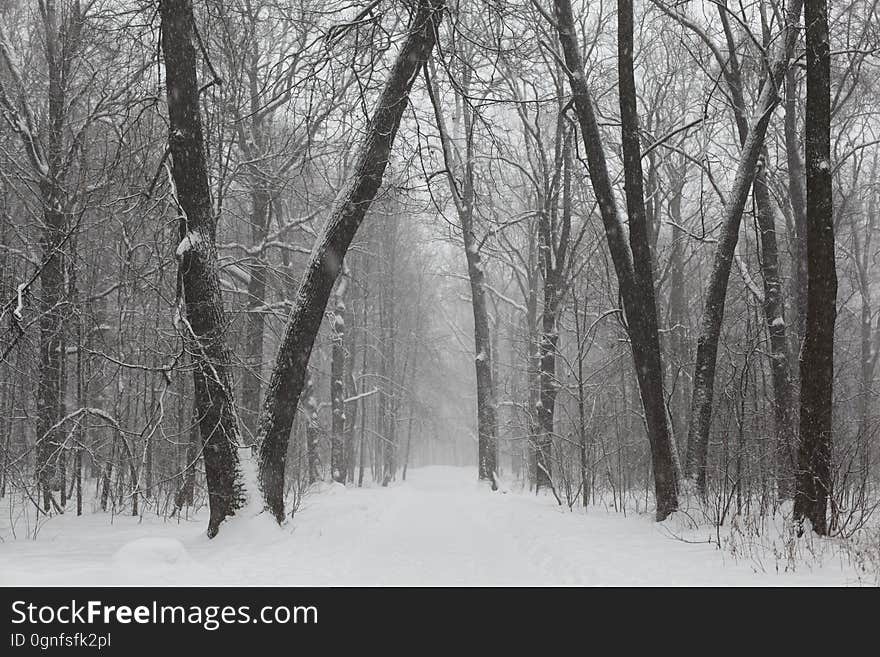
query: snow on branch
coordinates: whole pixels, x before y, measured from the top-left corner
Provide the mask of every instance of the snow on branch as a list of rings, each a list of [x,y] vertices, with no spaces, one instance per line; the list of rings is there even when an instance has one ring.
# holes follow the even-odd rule
[[[292,244],[283,239],[289,231],[295,228],[304,226],[313,221],[321,210],[317,210],[307,215],[289,220],[274,231],[270,233],[260,242],[252,246],[248,246],[235,242],[229,242],[218,245],[218,248],[228,250],[239,250],[249,256],[256,257],[261,255],[269,248],[277,248],[308,255],[312,251],[303,247]]]
[[[17,109],[15,104],[10,98],[4,85],[0,79],[0,108],[5,119],[10,126],[21,138],[33,167],[41,178],[46,178],[49,174],[49,168],[36,135],[36,122],[34,113],[24,94],[23,78],[16,62],[16,58],[3,26],[0,23],[0,57],[6,65],[7,69],[18,92],[21,111]]]

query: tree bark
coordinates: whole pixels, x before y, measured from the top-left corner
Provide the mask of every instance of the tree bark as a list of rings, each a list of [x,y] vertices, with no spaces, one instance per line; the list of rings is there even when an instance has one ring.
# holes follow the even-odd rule
[[[469,103],[462,102],[465,152],[463,156],[453,149],[455,145],[447,131],[432,77],[428,85],[446,165],[446,176],[449,188],[460,222],[469,281],[471,290],[471,304],[474,321],[475,366],[477,401],[478,453],[478,480],[490,482],[492,489],[496,490],[497,462],[497,411],[493,370],[493,351],[485,289],[486,278],[475,228],[475,195],[473,126],[473,110]],[[466,68],[461,80],[461,94],[469,94],[471,71]],[[456,163],[462,170],[461,192],[452,168]]]
[[[557,31],[569,74],[574,106],[581,129],[592,187],[597,200],[625,311],[635,367],[645,413],[648,437],[651,447],[658,520],[662,520],[678,508],[677,460],[667,422],[663,389],[663,381],[656,313],[652,315],[649,309],[655,307],[653,284],[646,290],[642,289],[647,270],[650,278],[650,255],[647,240],[641,241],[647,229],[636,227],[636,236],[630,239],[631,245],[627,246],[623,225],[619,216],[590,91],[586,81],[570,0],[554,0]],[[622,71],[621,82],[633,90],[631,60],[632,52],[630,35],[628,53],[624,52],[620,62]],[[621,105],[635,105],[635,97],[621,88]],[[638,273],[633,265],[634,254],[629,251],[633,243],[641,257]],[[631,27],[631,4],[626,13]],[[623,132],[631,132],[633,128],[629,125]]]
[[[251,438],[257,435],[261,395],[264,340],[266,295],[267,289],[267,264],[264,254],[260,252],[251,267],[248,283],[248,305],[245,322],[245,361],[242,376],[242,421]],[[250,217],[253,244],[259,244],[266,240],[268,229],[268,220],[271,198],[268,192],[259,188],[260,182],[259,176],[254,175],[252,180],[251,201],[252,205]]]
[[[828,534],[827,501],[831,494],[832,422],[834,361],[833,355],[837,284],[832,196],[832,174],[830,144],[830,51],[826,0],[805,0],[807,82],[805,126],[806,196],[807,306],[805,334],[800,363],[801,378],[800,445],[794,509],[795,520],[801,523],[809,519],[814,532],[820,535]]]
[[[784,31],[783,46],[771,65],[771,73],[764,83],[758,103],[757,119],[749,129],[743,145],[733,184],[733,188],[725,206],[721,234],[715,254],[713,266],[708,285],[697,348],[685,470],[685,476],[695,480],[698,491],[705,492],[709,433],[711,421],[717,353],[723,319],[728,281],[738,239],[743,210],[755,176],[758,159],[764,148],[764,137],[778,99],[778,90],[794,50],[797,39],[797,27],[803,0],[789,0]]]
[[[683,435],[687,424],[688,402],[688,377],[682,375],[682,371],[690,364],[689,336],[690,332],[690,319],[685,266],[685,245],[687,237],[686,233],[680,229],[682,213],[681,208],[685,177],[684,173],[673,182],[672,197],[669,204],[669,213],[673,224],[671,232],[672,245],[670,254],[668,303],[671,359],[675,374],[674,386],[675,392],[672,400],[672,422],[678,450],[684,443]]]
[[[774,451],[776,472],[777,494],[782,499],[790,499],[793,491],[793,478],[795,467],[795,434],[791,373],[784,302],[782,294],[782,281],[779,269],[777,234],[772,202],[767,184],[766,170],[762,167],[753,184],[753,191],[756,201],[756,217],[760,233],[761,263],[764,297],[763,310],[770,343],[770,357],[771,376],[774,394],[774,421],[775,443]]]
[[[331,476],[334,481],[345,484],[348,467],[346,459],[347,453],[346,449],[345,376],[345,364],[346,360],[345,349],[345,296],[348,279],[344,273],[335,290],[335,306],[331,318],[331,363],[330,386],[331,408]]]
[[[768,185],[769,154],[765,145],[761,149],[763,164],[759,161],[752,186],[756,217],[760,238],[762,279],[764,291],[763,310],[770,343],[770,356],[771,376],[774,393],[774,426],[775,434],[774,457],[778,495],[783,499],[790,498],[793,490],[794,454],[794,431],[790,361],[787,341],[784,303],[779,268],[774,205]],[[726,8],[719,5],[718,11],[727,43],[728,62],[718,60],[719,66],[723,68],[731,96],[736,124],[742,147],[748,140],[749,129],[745,105],[744,81],[736,43]],[[769,34],[765,34],[764,47],[769,50],[771,43]],[[785,81],[789,78],[789,68],[785,73]]]
[[[345,254],[380,186],[395,136],[408,101],[409,92],[417,73],[432,51],[443,8],[443,0],[419,0],[407,37],[400,50],[369,125],[350,181],[337,198],[334,209],[315,246],[300,285],[279,351],[264,403],[260,427],[260,484],[266,507],[280,523],[284,518],[284,465],[295,408],[301,393],[309,357],[334,283],[340,271]]]
[[[320,428],[318,420],[318,405],[314,394],[315,388],[311,371],[306,376],[306,382],[302,394],[303,402],[301,406],[305,417],[306,427],[305,434],[308,484],[312,484],[321,479],[319,450]]]
[[[558,389],[556,370],[559,336],[559,315],[567,281],[568,262],[571,231],[571,152],[570,137],[566,132],[560,115],[557,125],[557,139],[562,141],[561,155],[563,210],[560,226],[556,230],[556,195],[547,195],[544,199],[544,207],[539,216],[539,261],[543,277],[543,303],[539,352],[539,396],[536,412],[540,429],[536,443],[536,491],[545,486],[552,489],[553,438],[555,434],[555,406]]]
[[[160,4],[162,43],[165,63],[169,116],[169,148],[171,156],[171,170],[179,208],[178,285],[185,303],[186,319],[180,317],[183,331],[193,357],[195,400],[202,440],[210,509],[208,537],[215,536],[221,523],[243,505],[245,492],[239,467],[237,449],[240,439],[229,372],[230,355],[225,342],[226,319],[219,280],[215,242],[216,224],[212,211],[201,120],[199,112],[199,89],[196,77],[196,53],[193,45],[194,23],[191,0],[163,0]]]
[[[492,373],[492,362],[493,354],[485,289],[485,273],[473,228],[472,205],[473,197],[465,202],[466,209],[462,216],[462,228],[471,294],[474,323],[475,355],[474,360],[476,377],[478,422],[478,479],[490,482],[492,489],[496,490],[497,458],[497,427],[495,389]]]
[[[797,86],[796,69],[790,68],[786,74],[786,91],[784,130],[789,187],[789,198],[793,216],[794,238],[794,250],[792,256],[792,286],[794,290],[798,344],[803,340],[805,328],[807,284],[806,255],[806,200],[804,163],[801,157],[797,126]]]

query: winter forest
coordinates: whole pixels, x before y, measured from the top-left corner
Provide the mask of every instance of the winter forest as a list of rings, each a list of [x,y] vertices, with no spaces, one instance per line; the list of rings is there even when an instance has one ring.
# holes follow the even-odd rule
[[[0,583],[479,584],[880,584],[880,0],[52,0],[1,0],[0,22]]]

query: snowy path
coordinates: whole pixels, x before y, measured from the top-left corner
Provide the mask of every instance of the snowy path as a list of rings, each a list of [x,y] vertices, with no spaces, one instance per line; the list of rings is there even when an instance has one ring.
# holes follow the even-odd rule
[[[277,528],[263,518],[237,520],[224,528],[213,542],[203,536],[203,520],[179,523],[117,516],[112,526],[105,515],[55,518],[42,528],[36,541],[9,540],[7,530],[0,546],[0,584],[159,584],[416,585],[808,585],[856,583],[855,573],[834,557],[826,558],[822,567],[802,567],[795,573],[776,573],[772,555],[764,563],[765,573],[748,561],[737,561],[712,545],[687,543],[670,538],[667,531],[646,516],[628,518],[598,510],[570,512],[555,505],[552,499],[517,493],[492,493],[475,485],[473,469],[435,467],[412,470],[408,481],[385,489],[328,487],[309,497],[289,527]]]

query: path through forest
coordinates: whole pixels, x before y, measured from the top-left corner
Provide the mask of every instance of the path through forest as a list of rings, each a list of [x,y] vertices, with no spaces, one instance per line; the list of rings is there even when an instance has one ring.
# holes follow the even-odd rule
[[[761,539],[767,546],[761,559],[738,558],[705,542],[712,529],[686,533],[687,542],[669,536],[679,521],[656,524],[650,514],[625,516],[599,509],[569,511],[547,496],[536,497],[525,492],[492,493],[477,485],[475,469],[435,466],[410,470],[408,480],[391,486],[359,489],[328,485],[309,495],[289,527],[278,528],[262,517],[236,520],[211,541],[204,536],[205,517],[178,522],[147,516],[139,523],[135,517],[98,515],[54,517],[40,530],[36,540],[10,540],[8,524],[0,526],[5,542],[0,543],[0,584],[146,584],[435,585],[810,585],[858,583],[856,573],[831,549],[826,550],[820,564],[800,565],[795,573],[776,572],[777,562],[783,571],[785,565],[772,555],[783,539],[769,534]]]

